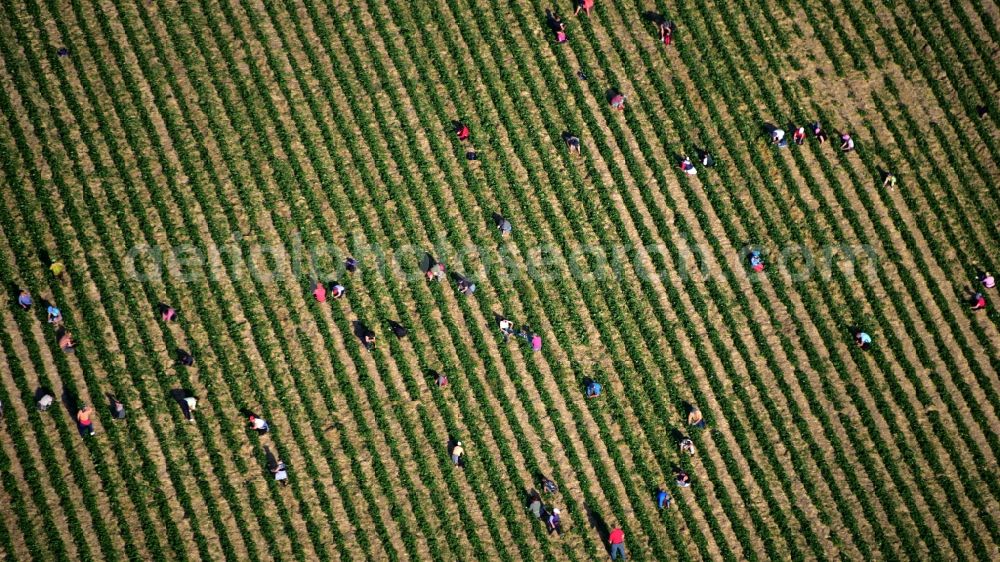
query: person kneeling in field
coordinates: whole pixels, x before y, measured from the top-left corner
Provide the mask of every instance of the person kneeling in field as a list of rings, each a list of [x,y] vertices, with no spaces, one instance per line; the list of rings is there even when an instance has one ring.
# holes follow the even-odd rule
[[[686,437],[681,440],[679,445],[681,453],[687,453],[692,456],[694,456],[696,451],[693,441],[689,438]]]

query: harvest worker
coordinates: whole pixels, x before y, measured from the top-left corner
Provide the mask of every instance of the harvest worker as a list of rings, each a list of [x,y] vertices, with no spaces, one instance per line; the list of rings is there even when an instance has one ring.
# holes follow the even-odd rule
[[[348,257],[345,261],[345,268],[347,272],[352,273],[356,271],[358,266],[358,263],[356,259],[352,257]]]
[[[537,519],[542,519],[542,511],[543,509],[541,499],[537,492],[534,492],[531,497],[531,500],[529,504],[528,509]]]
[[[822,129],[821,125],[818,121],[813,124],[813,129],[814,135],[818,142],[821,144],[825,143],[828,139],[827,133]]]
[[[512,226],[510,222],[506,219],[500,216],[497,221],[497,227],[500,232],[502,237],[506,237],[510,235],[512,231]]]
[[[75,342],[72,337],[71,333],[67,331],[63,331],[58,340],[58,344],[62,351],[66,353],[75,353]]]
[[[599,397],[602,391],[602,385],[595,381],[591,380],[588,384],[586,388],[586,394],[588,398],[592,398]]]
[[[65,277],[66,267],[61,261],[57,260],[52,263],[49,268],[52,275],[61,281],[65,281]]]
[[[63,319],[60,309],[53,305],[49,305],[47,309],[47,320],[49,324],[60,324]]]
[[[697,175],[697,170],[691,160],[687,155],[684,155],[680,164],[680,169],[689,175]]]
[[[665,509],[669,509],[671,501],[671,498],[669,494],[665,489],[665,486],[661,485],[658,490],[657,495],[657,501],[658,509],[662,510]]]
[[[440,262],[435,262],[426,272],[426,276],[428,281],[432,281],[437,280],[439,283],[445,279],[445,265]]]
[[[982,272],[979,276],[979,280],[986,289],[994,288],[996,284],[994,276],[986,272]]]
[[[196,410],[198,399],[192,395],[188,394],[184,399],[180,401],[180,404],[185,417],[189,422],[195,422],[193,414]]]
[[[530,341],[531,342],[532,350],[536,352],[542,350],[542,340],[541,336],[537,334],[533,334]]]
[[[690,486],[690,479],[688,475],[685,470],[680,469],[676,469],[676,484],[681,487],[685,488]]]
[[[624,110],[625,102],[626,100],[624,95],[620,93],[616,93],[611,99],[610,102],[612,108],[619,110]]]
[[[883,188],[887,188],[891,191],[893,191],[897,183],[897,179],[895,175],[886,171],[885,177],[883,181]]]
[[[578,136],[571,134],[567,134],[564,138],[570,152],[573,153],[581,154],[581,142]]]
[[[342,298],[346,293],[346,289],[344,286],[334,283],[331,289],[331,296],[336,299]]]
[[[793,134],[793,142],[798,145],[803,145],[806,135],[805,128],[800,126],[800,127],[796,128]]]
[[[771,139],[772,143],[780,145],[784,140],[785,134],[785,130],[778,128],[774,128],[771,133]]]
[[[468,126],[460,122],[456,122],[455,129],[456,127],[456,133],[459,139],[463,141],[469,139],[470,131]]]
[[[612,560],[616,560],[619,554],[622,560],[626,559],[624,544],[624,531],[619,527],[615,527],[611,532],[609,536],[609,543],[611,548],[610,553]]]
[[[499,328],[504,337],[505,341],[507,341],[514,331],[514,326],[512,322],[506,319],[501,319],[499,322]]]
[[[704,151],[701,155],[701,160],[702,164],[706,167],[714,167],[715,163],[714,157],[708,151]]]
[[[858,346],[862,349],[867,351],[870,347],[872,342],[871,336],[864,331],[858,330],[855,334],[855,340]]]
[[[579,15],[580,11],[583,9],[588,17],[591,9],[594,5],[594,0],[577,0],[577,6],[575,10],[574,15]]]
[[[269,428],[267,421],[262,418],[258,417],[254,415],[250,415],[248,419],[251,429],[256,430],[260,435],[264,435],[268,432]]]
[[[315,282],[312,292],[315,298],[318,302],[323,303],[326,301],[326,290],[322,283]]]
[[[92,436],[96,433],[91,419],[92,411],[86,404],[81,404],[80,408],[77,415],[78,430],[81,436],[89,435]]]
[[[462,294],[468,295],[472,295],[476,289],[476,285],[466,278],[462,277],[458,282],[458,286],[459,290]]]
[[[753,250],[750,254],[749,261],[752,269],[756,272],[761,272],[764,268],[764,262],[760,250]]]
[[[183,349],[179,348],[176,350],[177,358],[177,363],[183,366],[190,367],[194,365],[194,357],[190,353]]]
[[[660,21],[659,25],[661,40],[664,45],[668,46],[671,44],[672,36],[675,26],[673,22],[664,19]]]
[[[452,450],[451,458],[455,466],[460,466],[461,457],[465,452],[461,442],[459,441]]]
[[[376,335],[369,331],[366,331],[363,337],[363,344],[366,350],[370,351],[374,348],[376,339]]]
[[[854,150],[855,144],[850,134],[846,133],[841,135],[842,144],[841,149],[842,151],[847,152]]]
[[[160,309],[162,321],[167,322],[174,321],[177,316],[176,310],[168,305],[161,303],[160,305]]]
[[[560,510],[556,507],[549,516],[547,522],[547,526],[550,536],[554,531],[557,535],[561,535],[561,525]]]
[[[443,387],[448,385],[448,381],[447,377],[443,374],[437,373],[435,377],[435,384],[439,387]]]
[[[986,308],[986,301],[984,295],[981,293],[976,293],[972,300],[973,303],[971,309],[975,311],[982,310]]]
[[[282,460],[278,459],[275,466],[271,470],[274,475],[275,480],[281,484],[282,486],[286,486],[288,477],[286,465]]]
[[[679,444],[681,453],[687,453],[692,456],[694,456],[696,451],[695,445],[691,439],[687,437],[681,439]]]
[[[565,24],[557,14],[550,13],[548,18],[549,20],[549,25],[555,34],[557,43],[565,43],[567,40],[566,28]]]
[[[22,289],[19,293],[18,299],[18,303],[22,309],[27,310],[32,306],[33,302],[30,292]]]
[[[558,491],[558,487],[554,481],[548,478],[544,477],[542,479],[542,487],[544,492],[550,494],[556,493]]]
[[[111,409],[113,418],[118,420],[122,420],[126,419],[126,411],[123,403],[116,398],[112,397],[112,405]]]
[[[688,415],[688,425],[696,428],[703,429],[706,427],[706,423],[700,411],[697,407],[692,405],[689,410]]]

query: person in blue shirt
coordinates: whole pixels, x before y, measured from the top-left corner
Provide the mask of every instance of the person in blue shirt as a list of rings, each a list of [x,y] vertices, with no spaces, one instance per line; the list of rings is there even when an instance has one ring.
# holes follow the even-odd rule
[[[658,509],[662,510],[670,508],[671,498],[668,492],[663,488],[665,487],[661,486],[660,487],[657,494],[657,499]]]
[[[18,303],[22,309],[27,310],[32,306],[33,302],[30,292],[26,290],[21,290],[18,299]]]
[[[47,309],[48,323],[53,324],[59,324],[62,320],[61,311],[56,307],[54,305],[50,305]]]
[[[590,398],[599,397],[601,394],[602,388],[601,384],[595,381],[591,381],[587,386],[586,392],[589,399]]]

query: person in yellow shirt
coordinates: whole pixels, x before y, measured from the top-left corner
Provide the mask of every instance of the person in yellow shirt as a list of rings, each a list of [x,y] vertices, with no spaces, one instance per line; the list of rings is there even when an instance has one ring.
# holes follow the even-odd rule
[[[57,260],[52,263],[49,268],[54,277],[55,277],[61,281],[65,281],[65,274],[66,270],[65,266],[61,261]]]
[[[459,466],[461,458],[464,453],[464,449],[460,440],[452,450],[452,455],[451,455],[453,463],[457,466]]]

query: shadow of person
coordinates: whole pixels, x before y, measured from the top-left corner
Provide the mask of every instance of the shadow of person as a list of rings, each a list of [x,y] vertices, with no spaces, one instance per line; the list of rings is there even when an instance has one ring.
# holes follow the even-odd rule
[[[77,413],[79,410],[80,401],[77,395],[67,390],[64,390],[61,396],[61,401],[75,423]]]
[[[607,553],[610,554],[610,548],[609,544],[610,530],[609,526],[600,513],[585,504],[584,506],[587,516],[589,527],[595,530],[599,536],[601,544],[603,545]]]
[[[265,455],[266,463],[267,474],[272,477],[271,470],[277,467],[278,461],[277,457],[275,456],[267,445],[263,445],[263,450]]]

